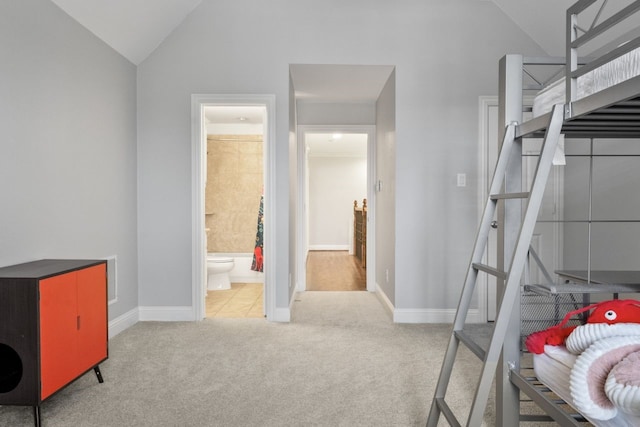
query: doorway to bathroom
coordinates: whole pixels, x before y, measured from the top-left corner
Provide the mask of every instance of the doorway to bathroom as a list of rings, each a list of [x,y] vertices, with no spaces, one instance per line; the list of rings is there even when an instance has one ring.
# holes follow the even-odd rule
[[[219,317],[269,317],[274,307],[274,296],[270,286],[270,269],[263,261],[263,255],[270,252],[270,225],[262,219],[268,217],[270,186],[269,173],[272,156],[274,96],[192,95],[192,106],[194,121],[193,240],[193,283],[196,318]]]
[[[300,247],[302,251],[298,268],[300,280],[298,291],[335,291],[374,290],[374,275],[373,260],[374,231],[372,217],[373,191],[369,191],[374,178],[374,143],[375,127],[368,125],[334,126],[318,125],[314,126],[300,125],[298,129],[299,177]]]

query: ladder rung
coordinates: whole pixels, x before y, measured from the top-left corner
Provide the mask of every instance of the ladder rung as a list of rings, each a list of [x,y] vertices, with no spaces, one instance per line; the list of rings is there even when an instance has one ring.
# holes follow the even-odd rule
[[[513,193],[502,193],[489,195],[492,200],[505,199],[519,199],[528,198],[530,194],[529,192],[517,192]]]
[[[438,407],[449,423],[453,427],[461,427],[461,425],[458,421],[450,408],[443,398],[435,398],[436,403]]]
[[[507,276],[506,272],[497,269],[493,267],[478,263],[473,263],[472,265],[474,269],[479,270],[494,276],[501,279],[505,279],[508,277]]]
[[[464,331],[454,331],[455,336],[471,350],[479,359],[484,360],[486,353],[484,349],[477,343]]]

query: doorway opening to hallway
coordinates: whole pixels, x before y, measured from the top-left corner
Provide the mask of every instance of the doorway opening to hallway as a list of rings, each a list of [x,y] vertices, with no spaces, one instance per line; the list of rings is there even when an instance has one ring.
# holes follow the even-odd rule
[[[367,270],[367,253],[371,254],[372,248],[367,248],[368,242],[374,243],[373,233],[369,231],[368,203],[372,200],[369,183],[373,182],[374,126],[343,127],[333,126],[299,126],[299,163],[302,178],[299,187],[303,209],[301,221],[302,249],[299,290],[314,291],[324,290],[337,291],[369,290],[373,290],[374,282],[367,279],[373,271]]]

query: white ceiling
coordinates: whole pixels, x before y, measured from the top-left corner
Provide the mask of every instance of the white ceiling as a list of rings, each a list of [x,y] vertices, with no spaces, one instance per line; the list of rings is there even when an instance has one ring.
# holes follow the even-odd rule
[[[69,15],[134,64],[138,65],[147,58],[184,19],[200,5],[203,0],[51,0]],[[322,65],[294,64],[290,68],[297,98],[302,102],[371,102],[376,101],[394,66],[345,65]],[[565,24],[565,12],[576,0],[479,0],[493,3],[509,17],[550,56],[564,56]],[[347,155],[366,152],[366,135],[364,144],[359,136],[345,135],[338,141],[329,134],[311,134],[306,137],[311,156],[321,150],[326,154],[337,150]],[[241,117],[255,123],[261,122],[263,111],[255,108],[239,108],[219,110],[206,115],[211,122],[237,123]]]
[[[306,64],[294,64],[289,67],[297,99],[303,101],[342,102],[375,102],[387,81],[394,67],[381,65],[328,65]]]
[[[136,65],[140,64],[191,12],[201,4],[202,0],[51,0],[72,17]],[[577,0],[477,0],[492,2],[508,16],[550,56],[564,56],[565,24],[565,11]],[[630,0],[616,0],[613,4],[630,2]]]
[[[307,154],[311,157],[321,156],[326,157],[360,157],[365,158],[367,151],[367,134],[347,134],[315,133],[308,133],[304,135],[307,149]]]
[[[566,29],[566,10],[578,1],[574,0],[491,0],[545,51],[547,55],[564,57],[566,54],[565,49]],[[578,54],[582,56],[599,56],[598,50],[609,51],[611,47],[629,39],[627,32],[632,32],[634,37],[638,35],[638,28],[640,24],[640,14],[630,14],[630,18],[616,25],[616,28],[598,37],[598,41],[588,43]],[[578,16],[578,24],[581,29],[588,29],[595,20],[600,23],[630,4],[633,0],[615,0],[611,2],[604,0],[596,0],[593,4]]]
[[[200,4],[202,0],[51,0],[68,14],[133,63],[137,65],[147,58],[178,25]]]
[[[266,112],[265,107],[255,106],[206,106],[204,112],[207,122],[213,124],[250,124],[254,125],[263,123]]]
[[[51,0],[68,14],[137,66],[147,58],[180,23],[201,4],[202,0]],[[302,101],[314,99],[364,101],[375,99],[387,78],[392,67],[342,66],[292,65],[293,77],[297,95]],[[477,0],[494,3],[551,56],[564,56],[565,22],[565,11],[576,0]],[[631,0],[616,0],[616,4]]]
[[[578,0],[490,0],[496,5],[509,17],[550,56],[565,56],[564,48],[565,38],[566,10]]]
[[[51,0],[72,17],[137,66],[179,25],[203,0]],[[576,1],[572,0],[488,0],[495,4],[543,48],[550,55],[563,55],[561,47],[565,36],[564,30],[565,10]]]

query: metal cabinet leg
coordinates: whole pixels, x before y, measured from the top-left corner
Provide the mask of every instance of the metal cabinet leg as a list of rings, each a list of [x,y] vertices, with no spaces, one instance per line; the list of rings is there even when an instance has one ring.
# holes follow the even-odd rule
[[[40,406],[38,405],[33,407],[34,422],[34,426],[37,427],[41,427],[41,419]]]
[[[99,382],[99,383],[103,383],[104,381],[101,373],[100,370],[99,366],[95,366],[94,369],[94,371],[96,375]]]

